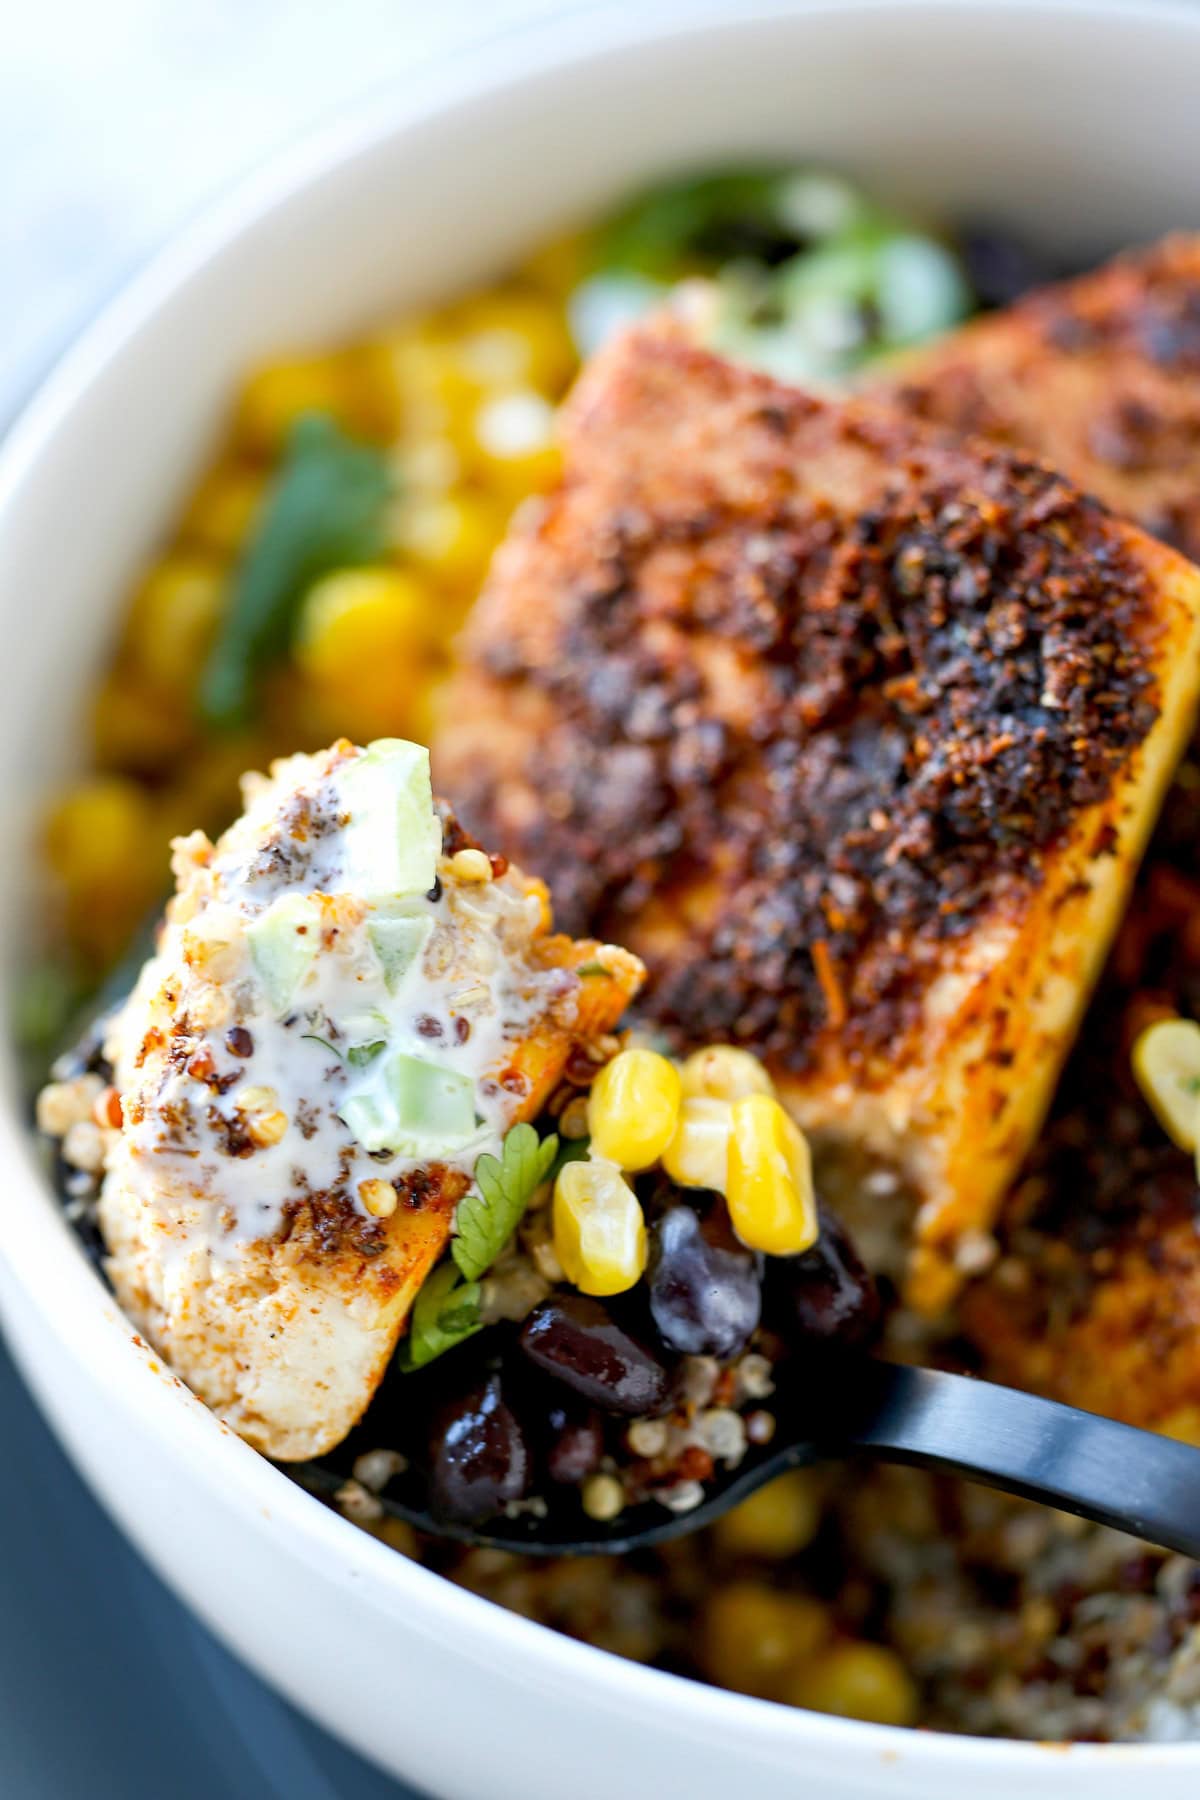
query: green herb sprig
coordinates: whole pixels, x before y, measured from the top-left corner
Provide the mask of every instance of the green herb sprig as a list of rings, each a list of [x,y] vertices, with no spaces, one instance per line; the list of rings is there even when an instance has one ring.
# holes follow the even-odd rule
[[[545,1180],[558,1150],[558,1138],[552,1133],[541,1141],[531,1124],[522,1123],[512,1127],[505,1137],[500,1158],[485,1154],[479,1157],[475,1169],[475,1188],[459,1202],[455,1217],[456,1234],[450,1246],[455,1265],[468,1281],[476,1280],[492,1265],[510,1239],[535,1190]]]
[[[227,611],[201,677],[198,696],[200,713],[207,724],[228,730],[244,723],[251,714],[261,672],[287,650],[300,601],[313,582],[336,568],[374,562],[386,548],[385,518],[392,485],[387,459],[379,449],[348,439],[331,416],[314,412],[299,419],[293,427],[278,474],[257,527],[237,568]]]
[[[438,1264],[425,1280],[414,1303],[409,1333],[399,1352],[401,1365],[407,1372],[419,1369],[482,1329],[481,1292],[478,1281],[462,1282],[454,1263]]]

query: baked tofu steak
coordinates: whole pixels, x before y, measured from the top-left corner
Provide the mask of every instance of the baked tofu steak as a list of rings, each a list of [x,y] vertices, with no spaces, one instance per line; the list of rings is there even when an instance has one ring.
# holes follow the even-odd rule
[[[1104,1413],[1200,1439],[1200,1241],[1194,1159],[1171,1143],[1131,1077],[1130,1052],[1139,1030],[1159,1015],[1200,1015],[1200,748],[1194,744],[1171,789],[1102,985],[1063,1078],[1046,1130],[1003,1213],[998,1259],[965,1296],[965,1322],[992,1374]],[[909,356],[872,391],[942,428],[978,432],[1047,457],[1110,505],[1200,559],[1200,237],[1180,235],[1039,293]]]
[[[539,1112],[575,1047],[611,1030],[640,982],[641,965],[623,950],[550,934],[545,888],[477,847],[431,796],[427,751],[389,739],[362,751],[348,744],[275,763],[269,777],[246,777],[244,815],[213,845],[200,832],[175,844],[177,884],[156,953],[112,1023],[106,1049],[120,1103],[98,1210],[112,1281],[123,1308],[178,1373],[241,1437],[276,1459],[303,1459],[332,1449],[363,1413],[392,1355],[418,1288],[445,1246],[480,1153],[497,1151],[508,1127]]]
[[[684,318],[666,316],[621,338],[586,371],[564,413],[564,481],[503,546],[467,632],[463,668],[449,689],[434,765],[471,824],[542,870],[567,926],[618,934],[650,967],[645,1013],[675,1041],[743,1041],[763,1055],[829,1171],[864,1156],[899,1172],[918,1207],[906,1278],[911,1302],[934,1311],[955,1288],[959,1247],[988,1226],[1038,1128],[1195,710],[1200,669],[1200,576],[1179,556],[1108,513],[1047,467],[980,443],[955,443],[874,404],[813,398],[698,349]]]
[[[992,1376],[1113,1416],[1200,1442],[1200,1230],[1195,1156],[1172,1142],[1134,1078],[1131,1052],[1141,1033],[1163,1017],[1200,1018],[1200,758],[1194,745],[1178,772],[1101,983],[1064,1072],[1050,1117],[998,1220],[996,1260],[962,1295],[962,1321]]]
[[[985,317],[910,355],[871,387],[873,393],[911,413],[960,433],[975,434],[1041,456],[1098,498],[1200,561],[1200,235],[1176,235],[1145,250],[1124,254],[1095,272],[1034,293],[1006,311]]]

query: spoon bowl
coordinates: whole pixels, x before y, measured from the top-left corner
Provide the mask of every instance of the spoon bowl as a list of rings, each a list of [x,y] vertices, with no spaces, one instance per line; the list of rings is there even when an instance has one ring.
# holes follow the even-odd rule
[[[778,1431],[769,1446],[750,1446],[735,1471],[714,1480],[699,1505],[674,1513],[651,1500],[625,1510],[610,1522],[587,1520],[569,1497],[543,1514],[525,1506],[479,1523],[445,1518],[431,1511],[412,1472],[401,1474],[380,1497],[384,1510],[430,1536],[537,1557],[627,1554],[707,1527],[768,1481],[794,1467],[856,1454],[956,1474],[1106,1525],[1192,1557],[1200,1557],[1200,1449],[1069,1406],[958,1373],[900,1365],[853,1352],[823,1352],[784,1380],[773,1399]],[[311,1463],[288,1470],[301,1486],[331,1501],[346,1478],[326,1464]]]

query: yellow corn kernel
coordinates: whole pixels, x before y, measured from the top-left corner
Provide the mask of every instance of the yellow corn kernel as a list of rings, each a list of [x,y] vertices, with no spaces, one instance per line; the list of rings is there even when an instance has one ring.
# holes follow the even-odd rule
[[[759,1059],[749,1052],[727,1045],[713,1045],[693,1052],[681,1066],[684,1095],[715,1099],[730,1102],[756,1093],[774,1095],[775,1090],[770,1077]]]
[[[722,1686],[762,1698],[779,1698],[797,1664],[819,1653],[832,1634],[828,1612],[819,1602],[805,1595],[780,1593],[758,1582],[740,1581],[718,1589],[707,1604],[701,1630],[701,1655],[706,1674]]]
[[[798,1469],[781,1475],[761,1488],[722,1517],[714,1528],[719,1546],[729,1552],[778,1560],[794,1555],[806,1548],[816,1535],[821,1519],[821,1484],[812,1470]]]
[[[241,551],[254,528],[269,478],[264,470],[243,464],[229,463],[216,467],[195,491],[181,520],[180,532],[182,541],[232,561]]]
[[[594,259],[593,238],[588,234],[574,233],[553,239],[531,254],[522,265],[520,273],[523,278],[562,302],[587,273]]]
[[[726,1194],[729,1213],[737,1235],[746,1246],[776,1256],[795,1255],[809,1248],[817,1239],[818,1227],[810,1152],[806,1139],[776,1099],[755,1093],[733,1102]]]
[[[95,760],[102,769],[143,776],[156,775],[175,762],[193,741],[193,725],[187,709],[147,684],[136,671],[118,667],[102,680],[93,697],[91,711],[92,742]]]
[[[44,842],[49,865],[63,886],[69,933],[86,956],[102,962],[118,948],[152,902],[165,873],[150,800],[136,783],[114,776],[93,776],[78,783],[59,798],[46,819]]]
[[[379,348],[402,433],[416,452],[427,441],[448,445],[457,461],[470,437],[472,419],[483,390],[457,354],[457,346],[430,320],[390,334]]]
[[[577,360],[561,307],[535,291],[510,287],[496,289],[459,303],[447,317],[447,327],[456,340],[459,358],[469,374],[485,388],[530,387],[557,398],[572,376]]]
[[[724,1194],[727,1178],[729,1141],[732,1127],[732,1110],[728,1103],[721,1100],[684,1095],[675,1133],[662,1156],[663,1168],[672,1179],[686,1186],[708,1188]]]
[[[639,1281],[647,1261],[647,1238],[641,1206],[635,1194],[611,1163],[580,1160],[566,1164],[556,1178],[553,1203],[553,1247],[568,1280],[585,1294],[601,1297],[624,1292]]]
[[[295,422],[306,413],[319,412],[331,415],[347,430],[357,435],[376,435],[378,396],[373,396],[358,357],[351,354],[338,352],[269,363],[248,376],[240,396],[235,424],[238,442],[253,454],[273,455],[281,448]]]
[[[483,576],[505,526],[505,513],[487,498],[464,490],[440,496],[417,498],[401,510],[399,525],[400,546],[426,572],[457,592],[473,594]]]
[[[1200,1406],[1195,1403],[1184,1403],[1155,1422],[1154,1429],[1163,1435],[1200,1448]]]
[[[620,1052],[601,1070],[592,1087],[589,1104],[589,1123],[594,1154],[631,1171],[648,1167],[662,1156],[675,1134],[682,1097],[679,1070],[665,1057],[646,1049],[631,1049]]]
[[[65,882],[83,888],[93,883],[101,884],[120,872],[127,860],[138,861],[150,817],[150,803],[137,784],[117,777],[97,776],[85,779],[61,796],[46,820],[46,852],[53,871]]]
[[[912,1725],[917,1715],[918,1697],[914,1682],[897,1655],[885,1646],[867,1642],[842,1642],[799,1662],[788,1678],[780,1697],[793,1706],[868,1722],[898,1726]]]
[[[345,721],[383,730],[406,719],[415,692],[423,681],[431,639],[436,629],[430,595],[421,580],[394,567],[336,571],[316,583],[306,596],[299,616],[294,652],[297,667],[331,708],[343,708]]]
[[[504,392],[485,399],[474,414],[469,452],[481,478],[497,493],[513,501],[549,486],[559,473],[561,460],[555,434],[555,416],[552,404],[534,389],[526,388]]]
[[[126,628],[127,653],[151,686],[176,700],[191,695],[226,601],[226,578],[220,567],[208,559],[182,555],[166,558],[149,571],[135,596]]]
[[[1142,1032],[1132,1050],[1132,1065],[1138,1084],[1165,1130],[1177,1145],[1186,1150],[1197,1150],[1200,1133],[1200,1024],[1180,1017],[1157,1021]]]

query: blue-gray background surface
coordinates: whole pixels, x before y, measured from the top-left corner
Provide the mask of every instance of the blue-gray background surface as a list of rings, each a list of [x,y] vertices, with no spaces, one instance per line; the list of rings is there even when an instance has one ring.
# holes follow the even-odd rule
[[[0,0],[0,420],[10,416],[66,339],[177,224],[253,164],[356,96],[415,74],[423,60],[498,30],[569,8],[556,0],[310,0]],[[407,1793],[308,1724],[231,1659],[159,1584],[97,1508],[46,1431],[0,1347],[0,1800],[403,1800]]]

